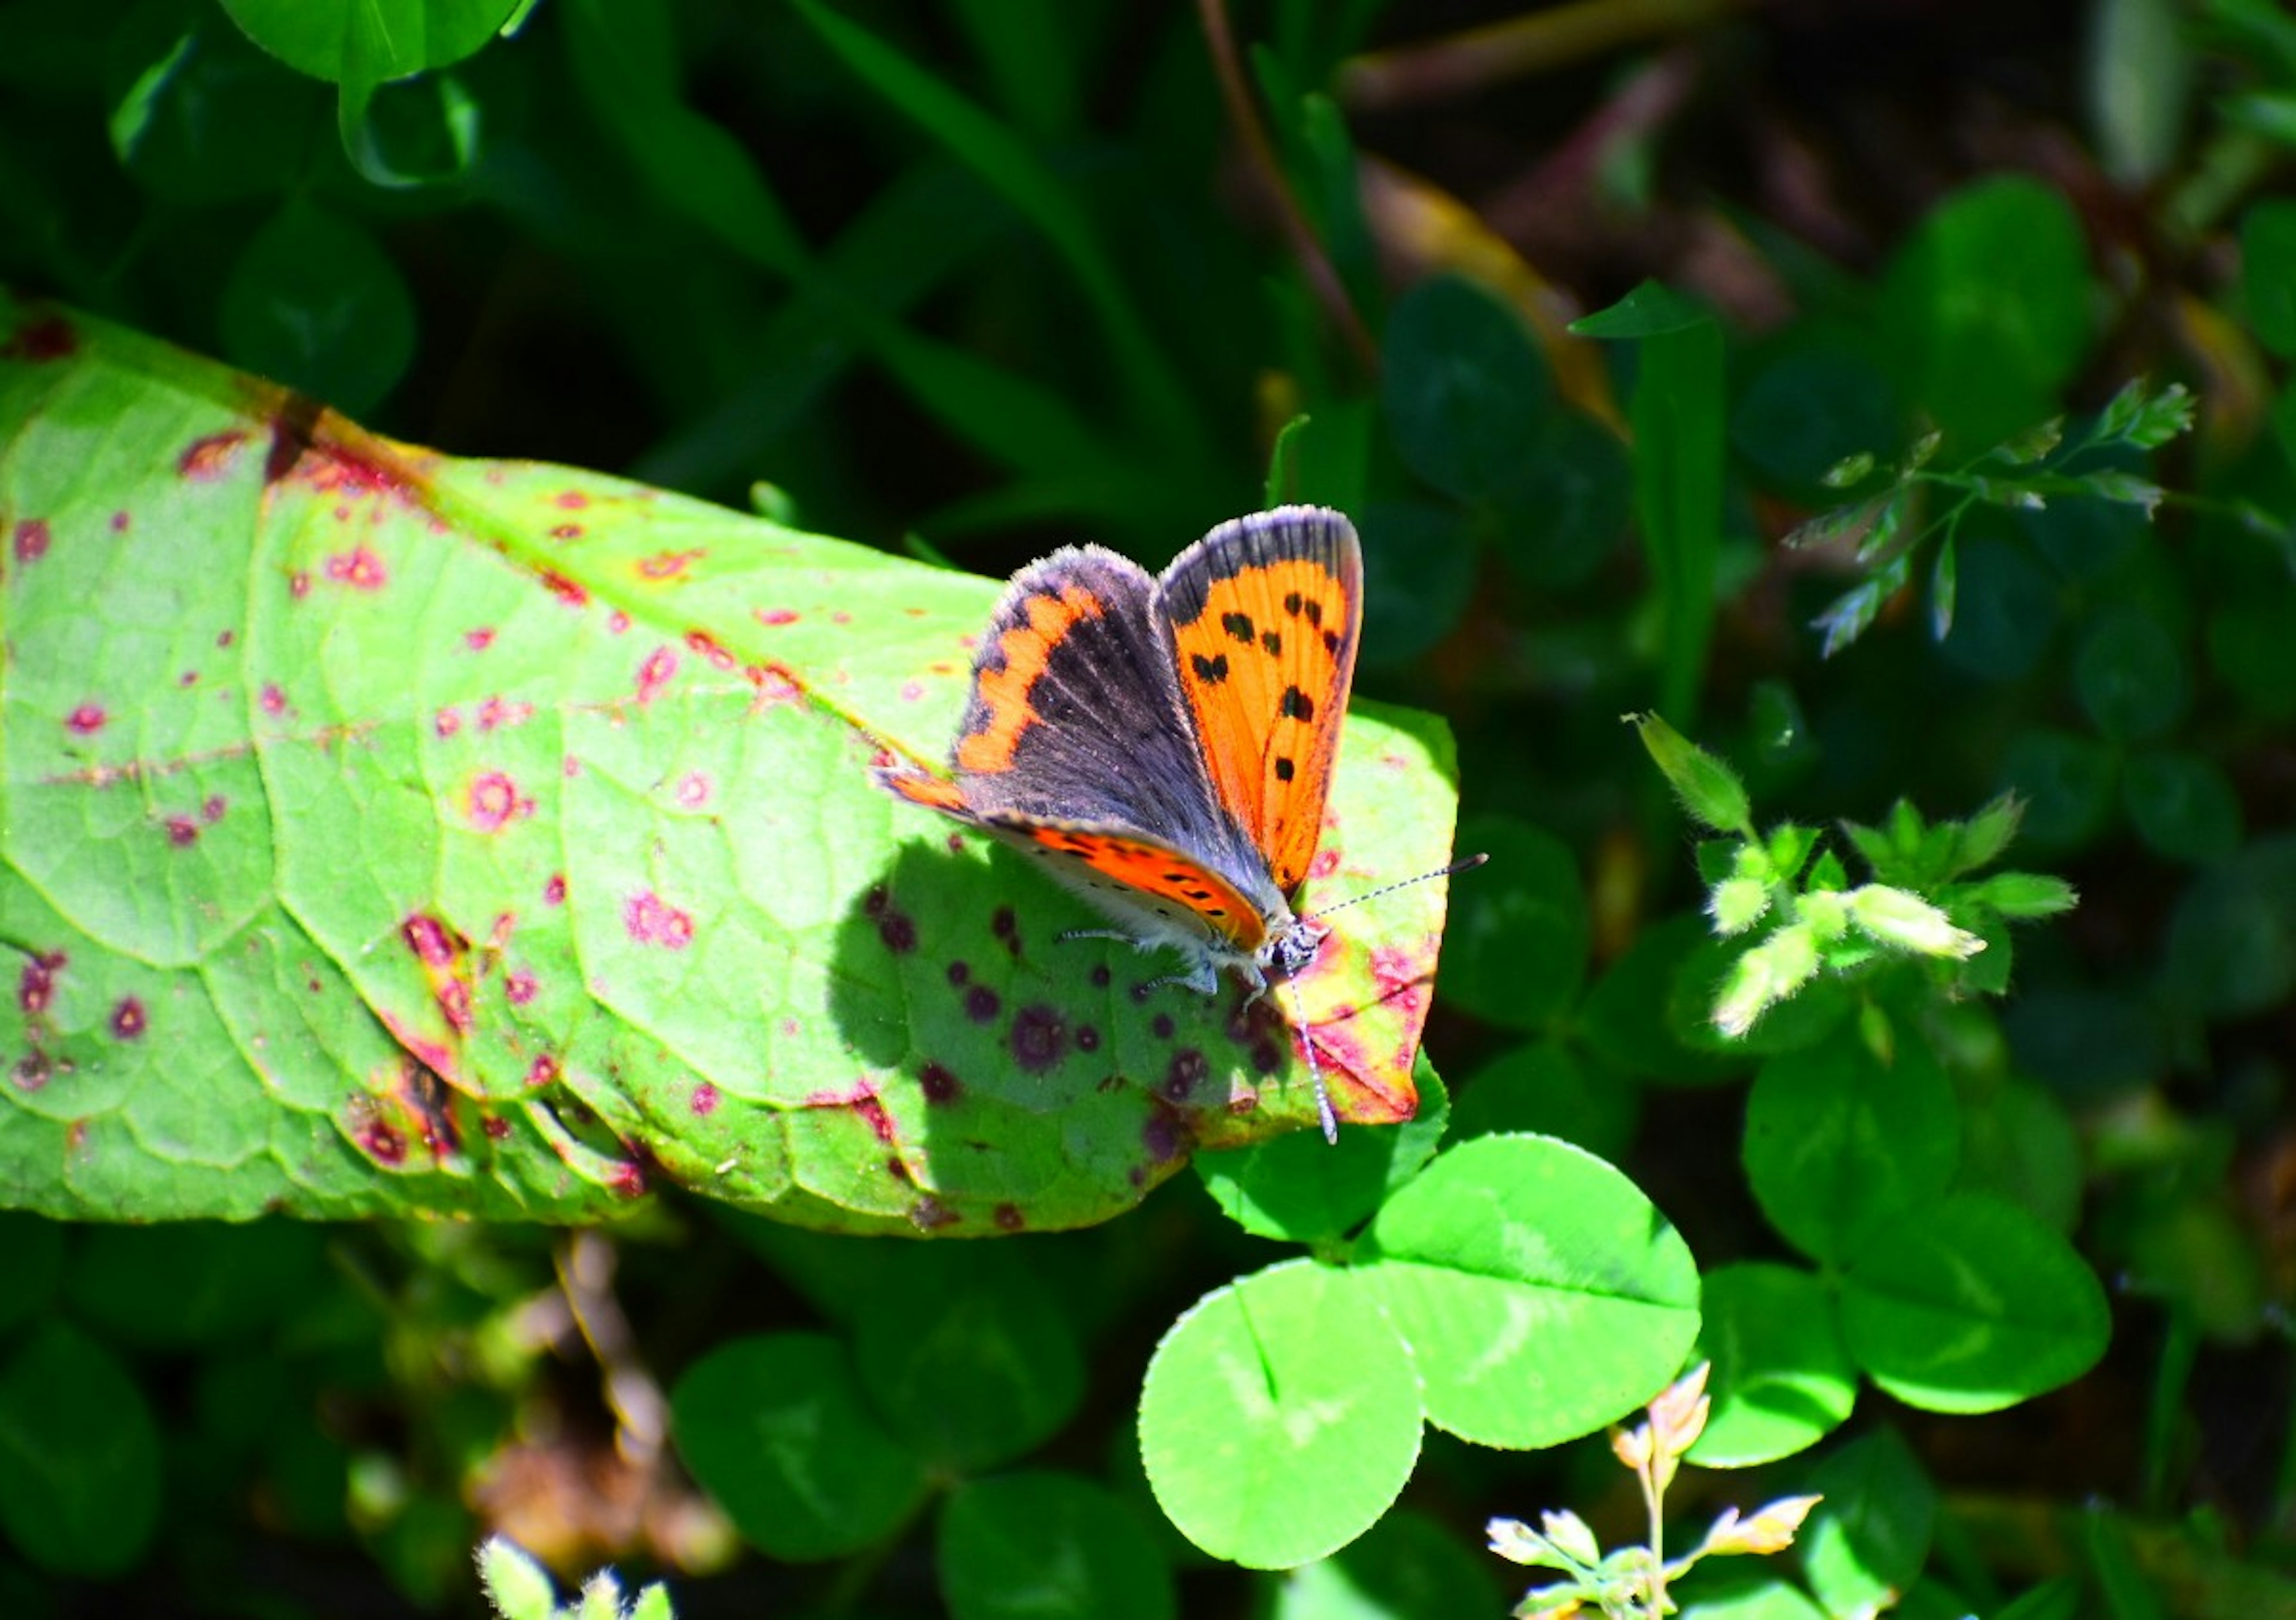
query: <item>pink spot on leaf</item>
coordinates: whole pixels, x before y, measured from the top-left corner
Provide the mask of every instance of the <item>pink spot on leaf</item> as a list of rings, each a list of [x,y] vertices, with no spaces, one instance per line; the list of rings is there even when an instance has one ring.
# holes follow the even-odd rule
[[[676,800],[681,808],[691,810],[698,809],[708,803],[711,791],[711,784],[707,774],[698,771],[689,773],[680,779],[676,790]]]
[[[45,1013],[52,1004],[56,986],[56,979],[70,960],[66,953],[60,951],[32,955],[20,970],[19,997],[20,1009],[28,1017],[37,1017]]]
[[[557,1083],[561,1076],[561,1069],[557,1059],[545,1052],[534,1059],[524,1078],[525,1084],[530,1089],[539,1089]]]
[[[472,999],[469,986],[459,980],[453,980],[442,986],[437,994],[437,1002],[448,1022],[458,1033],[468,1033],[472,1024]]]
[[[197,842],[200,830],[198,823],[188,815],[174,815],[167,818],[164,823],[169,843],[178,848],[190,847]]]
[[[690,1109],[696,1117],[706,1117],[715,1112],[721,1100],[718,1089],[712,1084],[704,1082],[696,1085],[691,1098]]]
[[[408,946],[422,961],[431,967],[445,967],[452,962],[455,953],[446,927],[437,919],[422,912],[407,917],[402,926],[402,935]]]
[[[554,906],[564,904],[568,888],[563,873],[554,873],[546,880],[543,892],[543,897],[545,904]]]
[[[490,696],[480,705],[477,717],[478,728],[483,732],[522,725],[532,717],[534,711],[532,703],[521,700],[507,700],[498,696]]]
[[[227,628],[218,633],[215,643],[220,649],[226,649],[231,646],[235,640],[235,630]]]
[[[222,795],[210,795],[202,803],[201,809],[201,820],[211,825],[220,822],[227,809],[227,801]]]
[[[626,900],[623,913],[626,929],[633,942],[681,951],[692,942],[694,927],[690,913],[666,902],[650,890]]]
[[[664,646],[658,648],[645,659],[638,672],[636,691],[640,704],[650,704],[676,672],[679,659],[670,648]]]
[[[467,793],[467,815],[472,824],[482,832],[495,833],[511,822],[531,816],[535,807],[533,798],[521,796],[514,780],[500,771],[488,771],[473,778]]]
[[[694,629],[687,634],[685,640],[688,646],[720,671],[731,671],[737,665],[734,657],[707,632]]]
[[[298,570],[290,577],[289,585],[291,599],[301,600],[308,596],[311,586],[311,580],[308,570]]]
[[[483,651],[491,646],[496,634],[495,629],[488,627],[477,627],[465,632],[464,640],[466,646],[472,651]]]
[[[586,606],[589,599],[586,589],[572,580],[553,570],[545,570],[541,576],[542,582],[547,589],[565,605],[578,609]]]
[[[20,564],[29,564],[45,556],[49,549],[51,536],[50,524],[44,519],[26,519],[17,522],[13,533],[13,550],[15,558]]]
[[[66,718],[65,723],[69,730],[78,735],[91,735],[102,729],[108,721],[108,715],[102,706],[91,702],[79,705]]]
[[[114,533],[126,533],[131,526],[131,516],[125,509],[113,511],[110,520],[110,527]]]
[[[266,683],[261,690],[258,700],[262,711],[267,715],[275,716],[283,714],[289,706],[283,691],[275,683]]]
[[[625,634],[631,626],[632,622],[627,612],[618,610],[611,613],[607,621],[610,632],[616,634]]]
[[[442,708],[434,716],[433,725],[435,734],[441,739],[449,738],[458,733],[462,727],[463,720],[459,709],[451,707]]]
[[[761,624],[770,627],[781,627],[798,622],[800,616],[795,610],[785,609],[757,610],[756,616]]]
[[[359,546],[346,553],[338,553],[329,557],[325,569],[328,579],[364,592],[380,591],[388,582],[388,571],[381,558],[368,547]]]
[[[554,499],[554,503],[562,510],[578,511],[586,509],[590,503],[589,497],[580,490],[562,491]]]
[[[690,548],[683,551],[665,551],[640,560],[636,569],[642,578],[657,581],[672,578],[683,574],[691,564],[706,555],[706,548]]]
[[[520,970],[512,972],[506,977],[504,983],[504,996],[512,1005],[525,1005],[532,1002],[538,991],[538,984],[534,975],[529,971]]]

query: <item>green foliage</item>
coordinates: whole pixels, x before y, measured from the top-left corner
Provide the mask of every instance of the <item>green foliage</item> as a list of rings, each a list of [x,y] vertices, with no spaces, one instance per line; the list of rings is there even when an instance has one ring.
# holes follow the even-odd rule
[[[1616,8],[1645,32],[1595,39],[1563,12],[1473,8],[1447,24],[1377,0],[1149,9],[1031,0],[798,0],[775,6],[29,0],[0,23],[0,1600],[12,1613],[472,1611],[477,1579],[505,1616],[666,1616],[665,1572],[696,1612],[1467,1616],[1505,1608],[1476,1523],[1493,1502],[1562,1504],[1499,1538],[1576,1601],[1671,1600],[1689,1617],[2288,1613],[2291,1452],[2268,1378],[2290,1306],[2275,1207],[2296,941],[2286,741],[2296,708],[2296,209],[2276,193],[2296,142],[2296,29],[2276,0],[2089,0],[2066,29],[1906,30],[1868,8]],[[1325,972],[1258,1007],[1124,994],[1160,964],[1054,937],[1085,918],[1066,897],[873,789],[873,762],[943,751],[995,577],[1062,543],[1100,542],[1155,564],[1216,520],[1281,499],[1341,505],[1365,537],[1366,634],[1315,907],[1486,849],[1489,865],[1337,914]],[[1822,1495],[1785,1558],[1746,1558],[1658,1511],[1679,1445],[1702,1467],[1763,1469],[1756,1501]],[[1316,1026],[1350,1126],[1326,1148],[1283,1025]],[[1595,1429],[1653,1403],[1625,1445],[1649,1528],[1633,1546]],[[1711,1411],[1652,1401],[1691,1358],[1711,1362]]]
[[[1923,436],[1890,468],[1880,468],[1870,452],[1854,452],[1828,469],[1822,480],[1828,490],[1862,493],[1809,519],[1786,538],[1791,546],[1845,548],[1866,579],[1837,598],[1813,622],[1829,658],[1862,637],[1889,599],[1907,584],[1923,545],[1937,539],[1930,576],[1931,623],[1941,640],[1954,628],[1960,592],[1956,540],[1964,520],[1981,504],[2038,513],[2052,500],[2085,499],[2135,507],[2150,521],[2166,495],[2161,487],[2120,466],[2081,463],[2152,453],[2192,429],[2194,403],[2184,385],[2172,383],[2154,395],[2142,379],[2127,383],[2103,411],[2068,441],[2064,418],[2053,416],[1949,468],[1932,464],[1945,435],[1939,430]],[[2109,650],[2097,659],[2102,673],[2119,674],[2123,663]]]

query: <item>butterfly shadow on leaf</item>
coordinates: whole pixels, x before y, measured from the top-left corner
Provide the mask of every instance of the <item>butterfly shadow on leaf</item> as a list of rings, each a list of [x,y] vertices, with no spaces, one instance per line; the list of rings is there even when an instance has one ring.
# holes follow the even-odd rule
[[[869,1126],[872,1154],[894,1190],[1012,1229],[1075,1225],[1127,1208],[1203,1146],[1232,1146],[1315,1122],[1313,1094],[1286,1017],[1292,994],[1283,985],[1256,1002],[1229,978],[1210,996],[1155,981],[1174,970],[1171,952],[1138,953],[1118,942],[1061,937],[1096,921],[1092,911],[1032,872],[1025,858],[982,836],[938,833],[904,843],[882,873],[857,895],[840,921],[830,970],[829,1006],[857,1066],[802,1096],[806,1105],[848,1110]],[[1337,1068],[1346,1050],[1344,1023],[1317,1033],[1327,1068]]]

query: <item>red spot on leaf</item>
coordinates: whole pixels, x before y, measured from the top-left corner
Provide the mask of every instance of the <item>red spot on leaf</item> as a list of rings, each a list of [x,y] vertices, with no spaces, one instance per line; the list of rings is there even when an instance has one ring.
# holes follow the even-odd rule
[[[636,569],[642,578],[657,581],[672,578],[683,574],[691,564],[706,555],[706,548],[691,548],[681,551],[665,551],[640,560]]]
[[[234,430],[198,438],[184,451],[177,464],[182,477],[199,482],[213,482],[227,476],[249,438],[246,430]]]
[[[554,873],[545,882],[543,891],[543,897],[545,904],[554,906],[563,904],[567,890],[565,879],[562,873]]]
[[[570,490],[561,492],[554,499],[554,503],[562,510],[578,511],[586,509],[590,503],[589,497],[582,491]]]
[[[955,1073],[939,1062],[928,1061],[920,1071],[920,1086],[928,1102],[937,1104],[949,1103],[961,1096],[964,1089],[963,1083]]]
[[[179,848],[191,847],[197,842],[200,830],[198,823],[190,816],[178,814],[168,817],[164,823],[170,845]]]
[[[625,634],[631,626],[632,622],[627,612],[618,610],[610,614],[607,623],[610,632],[616,634]]]
[[[211,825],[220,822],[228,808],[226,800],[222,795],[210,795],[202,803],[201,808],[201,820]]]
[[[850,1104],[856,1113],[865,1121],[880,1141],[890,1146],[896,1140],[893,1123],[880,1100],[873,1095],[866,1095]]]
[[[56,978],[68,964],[68,953],[59,951],[33,954],[22,968],[20,978],[19,1002],[20,1010],[28,1018],[42,1016],[53,1003]]]
[[[330,555],[324,569],[329,579],[364,592],[378,592],[388,584],[388,571],[381,559],[366,546],[358,546],[348,552]]]
[[[676,790],[676,801],[681,808],[691,810],[698,809],[708,803],[711,793],[711,785],[709,778],[703,772],[689,772],[680,779]]]
[[[45,1052],[36,1049],[18,1060],[11,1068],[11,1082],[20,1092],[34,1093],[43,1090],[52,1076],[52,1062]]]
[[[199,677],[197,670],[186,670],[178,676],[178,685],[186,688],[197,684]]]
[[[533,1060],[525,1076],[525,1084],[530,1089],[538,1089],[556,1084],[561,1076],[560,1064],[554,1056],[545,1053]]]
[[[482,1129],[489,1139],[498,1141],[506,1139],[511,1134],[512,1125],[509,1118],[497,1115],[488,1115],[482,1120]]]
[[[451,737],[459,732],[463,724],[462,716],[458,709],[449,707],[441,709],[434,716],[433,725],[435,734],[442,739]]]
[[[1310,878],[1327,879],[1338,871],[1341,864],[1340,852],[1335,848],[1327,847],[1319,851],[1311,863],[1308,874]]]
[[[767,610],[757,610],[756,616],[761,624],[772,627],[781,627],[798,622],[800,616],[794,610],[786,609]]]
[[[37,363],[47,363],[67,358],[78,351],[78,333],[62,315],[37,315],[20,324],[11,334],[4,347],[0,347],[0,358],[16,359]]]
[[[495,629],[488,627],[477,627],[465,632],[464,640],[466,646],[473,651],[481,651],[489,648],[495,639],[496,633]]]
[[[530,971],[521,970],[512,972],[506,977],[504,983],[504,994],[508,1002],[514,1005],[524,1005],[533,1001],[538,990],[537,981]]]
[[[692,942],[694,927],[690,913],[666,902],[649,890],[627,900],[623,911],[626,930],[634,942],[681,951]]]
[[[787,671],[778,665],[748,666],[744,671],[745,677],[757,691],[757,704],[762,708],[798,702],[802,690]]]
[[[1017,1206],[1005,1201],[996,1206],[992,1213],[992,1221],[1001,1231],[1016,1231],[1023,1229],[1026,1223],[1024,1215]]]
[[[644,1166],[635,1160],[624,1160],[617,1166],[609,1182],[609,1190],[617,1197],[634,1199],[644,1195],[647,1190],[647,1177]]]
[[[126,533],[132,523],[130,515],[125,509],[113,511],[110,520],[110,527],[114,533]]]
[[[447,983],[439,989],[436,999],[449,1024],[459,1033],[467,1034],[472,1025],[472,999],[469,986],[458,979]]]
[[[298,570],[290,577],[289,587],[291,598],[294,600],[301,600],[308,596],[311,586],[311,578],[308,570]]]
[[[410,950],[425,964],[436,968],[450,965],[455,953],[447,930],[441,921],[427,914],[416,913],[406,918],[402,925],[402,935]]]
[[[235,630],[227,628],[218,633],[215,642],[218,649],[226,649],[231,646],[235,640]]]
[[[103,728],[108,720],[108,715],[102,706],[90,702],[80,705],[66,716],[65,724],[70,730],[78,735],[91,735]]]
[[[737,665],[734,657],[708,633],[701,630],[689,631],[685,639],[687,645],[718,669],[729,672]]]
[[[692,1095],[690,1105],[692,1112],[698,1117],[706,1117],[715,1112],[721,1100],[718,1089],[712,1084],[705,1082],[697,1084]]]
[[[1185,1102],[1210,1074],[1210,1065],[1204,1054],[1196,1048],[1183,1048],[1174,1053],[1158,1089],[1163,1097],[1173,1102]]]
[[[25,519],[15,524],[13,534],[13,553],[19,564],[29,564],[45,556],[49,549],[51,539],[50,526],[45,519]]]
[[[283,714],[289,706],[283,691],[275,683],[266,683],[261,690],[258,700],[262,711],[267,715],[275,716]]]
[[[638,672],[636,692],[640,704],[650,704],[676,672],[679,659],[670,647],[659,647],[645,659]]]
[[[540,576],[545,587],[564,604],[578,609],[586,607],[589,598],[586,589],[566,577],[552,570],[546,570]]]
[[[406,1142],[403,1134],[388,1122],[378,1118],[369,1120],[357,1135],[361,1147],[379,1163],[394,1167],[404,1163],[406,1154]]]

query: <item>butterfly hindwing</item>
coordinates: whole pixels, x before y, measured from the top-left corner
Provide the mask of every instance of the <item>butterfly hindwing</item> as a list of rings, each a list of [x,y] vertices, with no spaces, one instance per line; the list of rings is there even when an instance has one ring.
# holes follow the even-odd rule
[[[1288,896],[1304,877],[1315,854],[1360,635],[1362,565],[1356,533],[1343,516],[1324,509],[1286,507],[1225,523],[1176,559],[1157,586],[1181,696],[1193,720],[1219,806],[1251,840],[1279,889]]]

